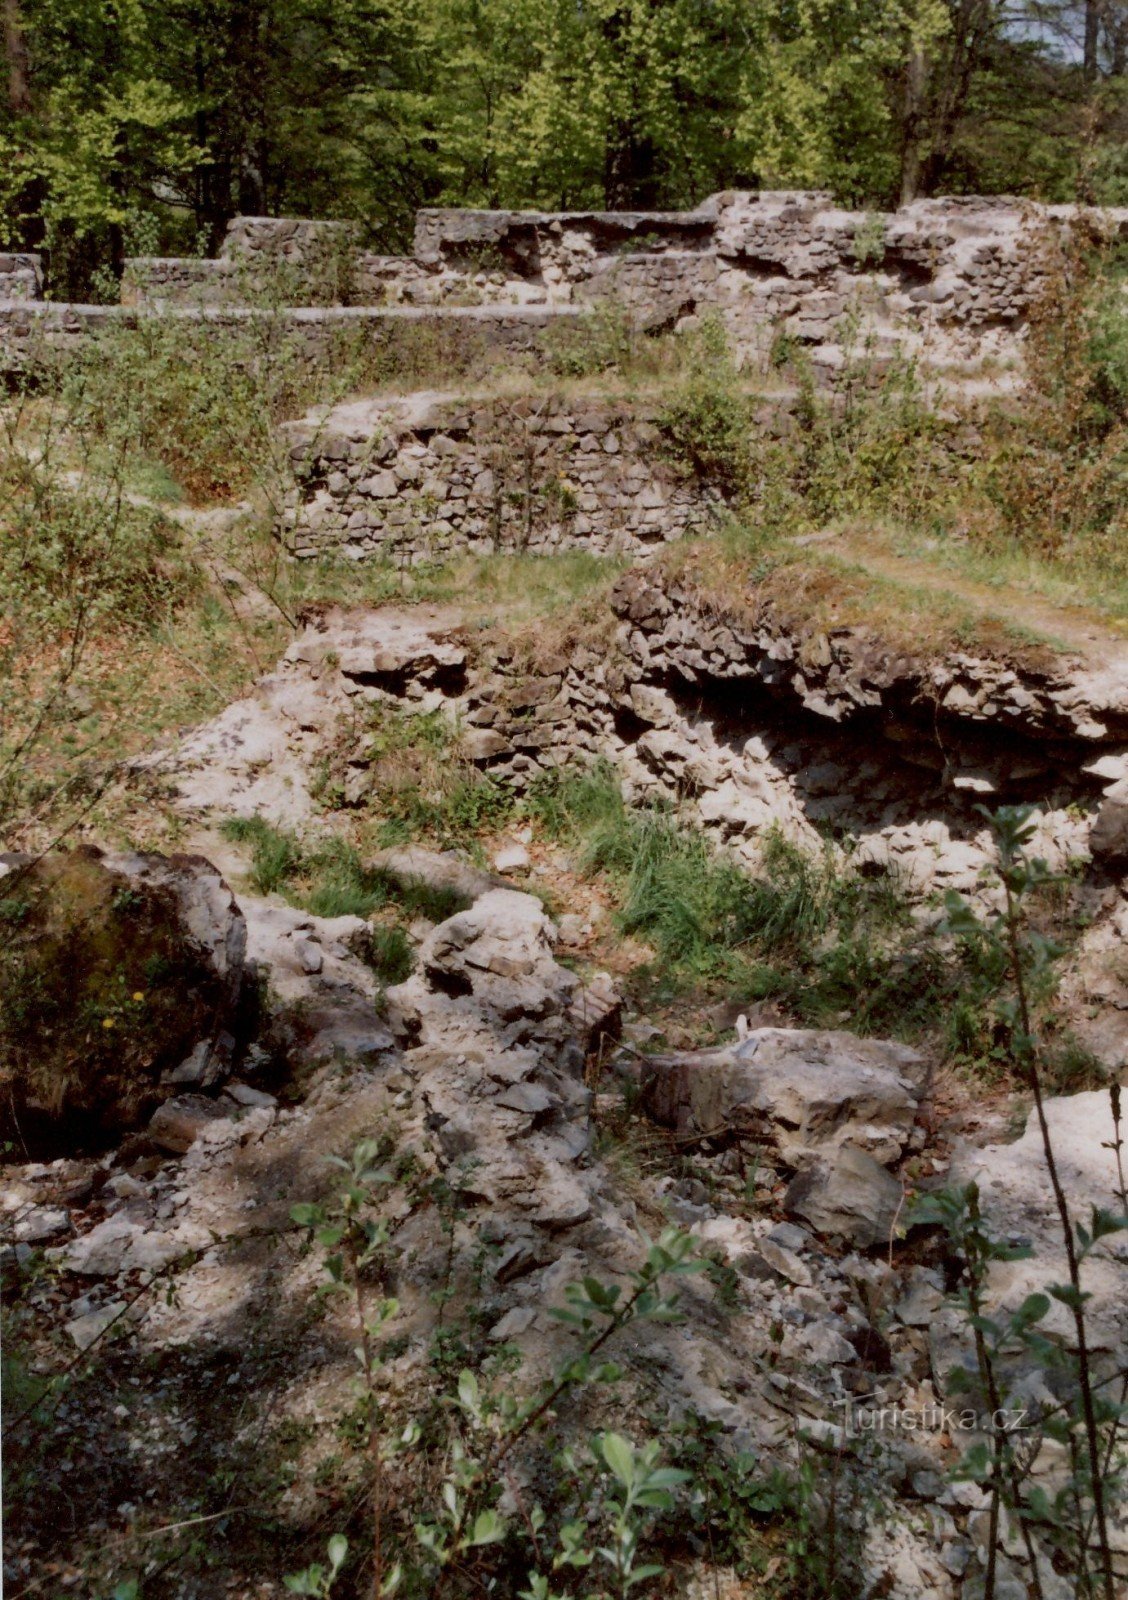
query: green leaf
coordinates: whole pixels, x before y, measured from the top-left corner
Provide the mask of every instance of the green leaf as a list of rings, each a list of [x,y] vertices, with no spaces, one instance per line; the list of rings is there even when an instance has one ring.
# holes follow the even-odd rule
[[[500,1541],[505,1537],[506,1527],[500,1516],[493,1509],[487,1509],[478,1514],[474,1522],[472,1531],[466,1543],[472,1548]]]
[[[653,1562],[636,1567],[626,1576],[625,1583],[628,1589],[651,1578],[662,1575],[666,1569],[662,1566]]]
[[[318,1226],[324,1219],[324,1213],[321,1207],[309,1203],[295,1204],[290,1211],[291,1219],[300,1226],[312,1228]]]
[[[611,1472],[629,1490],[634,1482],[635,1472],[635,1458],[631,1443],[620,1434],[609,1432],[602,1435],[599,1441],[599,1451]]]
[[[1088,1292],[1078,1290],[1071,1285],[1058,1284],[1049,1286],[1048,1292],[1052,1297],[1073,1310],[1080,1310],[1091,1296]]]
[[[327,1548],[333,1576],[335,1575],[345,1561],[348,1551],[348,1539],[342,1534],[335,1534],[329,1539]]]
[[[458,1386],[458,1399],[463,1408],[475,1418],[480,1417],[481,1409],[480,1388],[475,1374],[469,1369],[463,1369],[460,1374]]]

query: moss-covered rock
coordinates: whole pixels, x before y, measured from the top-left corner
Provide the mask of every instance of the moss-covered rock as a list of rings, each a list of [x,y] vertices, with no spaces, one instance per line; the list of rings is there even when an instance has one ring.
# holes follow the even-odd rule
[[[96,1143],[139,1124],[168,1095],[217,1081],[230,1057],[230,1028],[242,981],[247,931],[242,914],[216,868],[199,856],[109,855],[87,847],[51,853],[36,861],[0,856],[0,1129],[4,1138],[22,1144]]]

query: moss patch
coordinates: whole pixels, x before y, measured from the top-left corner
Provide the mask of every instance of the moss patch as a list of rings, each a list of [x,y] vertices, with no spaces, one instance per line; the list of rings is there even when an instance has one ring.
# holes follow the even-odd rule
[[[112,1131],[136,1125],[161,1098],[160,1075],[183,1061],[198,1040],[209,1037],[221,1019],[227,990],[203,951],[187,940],[176,896],[169,888],[134,884],[105,865],[96,852],[82,849],[54,854],[0,881],[0,1127],[8,1140],[37,1143],[66,1127],[78,1143],[96,1143]]]

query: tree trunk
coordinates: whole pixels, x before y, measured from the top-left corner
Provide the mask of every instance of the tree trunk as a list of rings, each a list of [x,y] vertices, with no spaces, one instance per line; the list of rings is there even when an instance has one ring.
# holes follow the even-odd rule
[[[10,112],[14,115],[24,115],[31,110],[28,58],[19,4],[19,0],[3,0],[4,10],[4,38],[8,72],[8,100]]]
[[[994,18],[995,0],[961,0],[955,20],[954,30],[943,83],[940,89],[927,155],[923,165],[921,187],[923,193],[934,194],[940,188],[949,166],[960,122],[964,113],[976,73],[980,68]]]
[[[1086,0],[1083,55],[1083,71],[1086,82],[1093,82],[1097,76],[1098,66],[1098,51],[1103,0]]]
[[[900,205],[907,205],[918,196],[921,173],[921,148],[922,118],[927,69],[924,51],[917,45],[912,50],[905,67],[905,88],[903,106],[900,175]]]

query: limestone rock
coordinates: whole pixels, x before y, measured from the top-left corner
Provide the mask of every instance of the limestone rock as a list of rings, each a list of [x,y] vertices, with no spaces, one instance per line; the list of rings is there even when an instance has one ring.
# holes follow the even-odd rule
[[[52,1141],[97,1137],[137,1126],[181,1082],[210,1086],[229,1071],[235,1010],[243,981],[246,941],[245,919],[220,874],[203,857],[104,853],[86,847],[50,853],[11,879],[10,897],[22,908],[0,951],[0,1052],[6,1112],[17,1118],[24,1134]]]
[[[437,1009],[449,1020],[461,1015],[470,1029],[484,1025],[517,1040],[519,1035],[546,1037],[551,1034],[563,1043],[569,1031],[565,1016],[578,980],[553,960],[553,926],[537,899],[508,889],[493,889],[478,898],[472,907],[438,925],[420,946],[417,975],[388,992],[390,1014],[401,1033],[410,1037],[435,1025]],[[434,996],[446,997],[446,1007],[435,1007]]]
[[[853,1146],[843,1145],[823,1160],[813,1162],[796,1175],[784,1196],[784,1210],[805,1219],[819,1234],[841,1238],[864,1249],[888,1241],[903,1203],[902,1187],[869,1153]]]
[[[1101,803],[1089,837],[1089,849],[1094,859],[1109,867],[1122,867],[1128,864],[1128,782],[1116,785]]]
[[[476,867],[454,851],[437,852],[417,846],[405,846],[376,851],[367,864],[407,889],[421,885],[438,895],[447,895],[468,905],[493,888],[505,887],[504,880],[494,874]]]
[[[740,1128],[775,1140],[785,1161],[794,1166],[820,1152],[848,1145],[868,1151],[880,1162],[896,1160],[909,1138],[926,1078],[926,1064],[917,1052],[894,1042],[861,1039],[843,1032],[760,1028],[734,1045],[708,1051],[649,1056],[641,1069],[644,1103],[654,1119],[684,1135]]]
[[[1034,1250],[1030,1259],[991,1264],[987,1282],[988,1310],[1016,1309],[1026,1295],[1051,1283],[1068,1281],[1064,1249],[1036,1115],[1031,1111],[1023,1137],[1012,1143],[976,1148],[959,1146],[952,1156],[951,1184],[978,1183],[981,1209],[996,1234],[1028,1240]],[[1118,1212],[1116,1159],[1110,1145],[1114,1135],[1109,1092],[1097,1090],[1070,1096],[1051,1097],[1044,1103],[1057,1169],[1075,1219],[1086,1223],[1091,1205]],[[1086,1309],[1091,1347],[1102,1352],[1128,1351],[1128,1248],[1121,1232],[1098,1244],[1084,1264],[1084,1286],[1091,1296]],[[1069,1342],[1074,1336],[1069,1309],[1055,1301],[1040,1328]]]
[[[161,1148],[175,1154],[182,1154],[190,1148],[204,1128],[214,1121],[223,1119],[226,1113],[216,1102],[199,1095],[183,1095],[167,1101],[157,1108],[147,1128],[150,1139]]]

